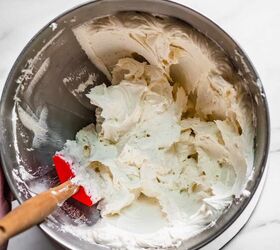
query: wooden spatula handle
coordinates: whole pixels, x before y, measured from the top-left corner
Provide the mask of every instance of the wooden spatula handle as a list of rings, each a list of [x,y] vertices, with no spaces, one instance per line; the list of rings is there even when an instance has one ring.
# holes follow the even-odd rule
[[[36,196],[31,198],[13,210],[0,220],[0,246],[10,238],[17,234],[22,232],[31,227],[41,222],[56,209],[59,204],[63,202],[74,194],[78,190],[78,186],[77,186],[69,181],[42,193]]]

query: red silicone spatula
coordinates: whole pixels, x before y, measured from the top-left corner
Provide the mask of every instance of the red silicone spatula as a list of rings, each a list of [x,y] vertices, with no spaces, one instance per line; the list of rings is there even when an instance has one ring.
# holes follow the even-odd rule
[[[75,176],[71,169],[71,163],[67,162],[63,156],[64,155],[59,154],[55,154],[57,155],[53,156],[53,161],[55,165],[56,170],[61,183],[63,183],[71,179]],[[78,191],[78,192],[71,197],[82,203],[86,205],[86,206],[90,206],[94,205],[94,204],[90,198],[86,193],[84,188],[81,186]]]

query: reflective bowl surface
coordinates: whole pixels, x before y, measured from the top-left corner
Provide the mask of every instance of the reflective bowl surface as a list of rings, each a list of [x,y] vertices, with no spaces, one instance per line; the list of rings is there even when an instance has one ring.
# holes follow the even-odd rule
[[[94,121],[93,108],[81,94],[73,95],[72,91],[83,81],[87,80],[90,74],[96,74],[96,84],[107,83],[106,78],[89,60],[81,49],[72,32],[71,28],[93,18],[115,13],[121,11],[140,11],[168,15],[182,20],[195,28],[219,45],[229,57],[235,71],[243,76],[244,87],[252,97],[253,103],[256,128],[254,172],[246,188],[252,193],[251,195],[241,200],[235,199],[231,207],[220,217],[215,225],[196,236],[184,242],[180,249],[196,249],[207,244],[225,231],[238,217],[247,205],[254,193],[264,172],[268,153],[269,141],[269,115],[265,95],[259,78],[252,64],[246,55],[233,39],[214,23],[200,14],[184,6],[169,1],[139,0],[102,0],[87,3],[62,14],[44,27],[27,45],[17,59],[9,75],[2,95],[0,111],[1,141],[1,157],[6,177],[15,196],[20,202],[49,187],[56,185],[58,181],[51,158],[55,151],[61,149],[66,139],[73,139],[77,131],[86,125]],[[98,211],[94,208],[89,208],[70,199],[44,222],[40,226],[50,237],[69,249],[107,249],[99,245],[94,245],[78,239],[74,236],[60,231],[62,224],[77,224],[77,219],[89,225],[94,224],[99,217]],[[47,107],[48,113],[46,122],[51,131],[46,132],[50,140],[34,150],[30,149],[34,138],[33,133],[22,125],[17,116],[15,105],[16,96],[21,99],[20,105],[24,108],[30,107],[36,121],[44,118],[42,114],[43,107]],[[22,85],[26,86],[34,84],[32,95],[24,95],[20,89]],[[44,75],[40,75],[39,68],[48,68]],[[65,78],[72,79],[65,82]],[[37,74],[38,79],[33,80]],[[71,74],[76,76],[71,78]]]

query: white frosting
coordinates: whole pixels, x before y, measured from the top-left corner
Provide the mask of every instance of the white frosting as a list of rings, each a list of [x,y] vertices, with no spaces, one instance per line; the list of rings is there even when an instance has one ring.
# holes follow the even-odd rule
[[[46,72],[49,67],[50,63],[50,57],[46,58],[36,73],[33,77],[26,89],[25,94],[25,98],[29,100],[29,99],[33,93],[34,87],[35,89],[37,84],[43,76],[45,72]]]
[[[46,107],[43,107],[43,108],[38,119],[29,109],[29,112],[25,111],[20,105],[17,106],[18,116],[19,118],[22,123],[25,127],[33,132],[34,136],[33,135],[32,147],[37,148],[43,143],[45,142],[47,138],[48,128],[46,122],[48,111]]]
[[[92,21],[74,29],[75,35],[88,56],[112,82],[112,86],[99,85],[93,88],[87,96],[93,105],[97,106],[98,129],[92,124],[78,132],[75,141],[68,141],[61,152],[71,164],[76,175],[75,181],[83,186],[101,211],[102,218],[94,227],[65,225],[64,230],[69,231],[83,239],[116,248],[128,249],[149,247],[158,248],[177,247],[184,240],[212,225],[232,201],[232,196],[241,194],[251,169],[247,161],[252,154],[253,142],[252,118],[247,112],[247,103],[237,86],[232,85],[236,80],[224,54],[212,43],[193,29],[167,17],[157,18],[147,14],[124,13],[116,16],[107,17]]]

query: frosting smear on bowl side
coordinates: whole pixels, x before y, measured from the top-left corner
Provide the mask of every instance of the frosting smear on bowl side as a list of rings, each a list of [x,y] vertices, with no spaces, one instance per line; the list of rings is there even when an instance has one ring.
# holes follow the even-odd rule
[[[77,27],[73,31],[82,48],[91,60],[112,82],[111,86],[101,85],[93,87],[87,95],[92,104],[96,106],[96,124],[91,124],[78,132],[75,141],[67,141],[63,150],[59,152],[71,163],[76,176],[74,181],[84,187],[100,211],[102,218],[93,226],[76,226],[64,225],[64,229],[83,239],[115,248],[129,249],[138,248],[164,248],[180,246],[183,241],[213,224],[231,203],[234,195],[239,196],[245,187],[246,181],[252,170],[253,143],[254,133],[250,103],[240,87],[239,80],[222,50],[212,42],[194,29],[174,19],[168,17],[128,12],[96,19]]]

